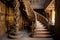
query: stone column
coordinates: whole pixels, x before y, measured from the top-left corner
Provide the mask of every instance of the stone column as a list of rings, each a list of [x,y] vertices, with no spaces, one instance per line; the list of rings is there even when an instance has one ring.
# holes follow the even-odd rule
[[[55,39],[58,40],[60,39],[60,0],[55,0],[55,9],[56,13],[55,17],[56,15],[55,20]]]

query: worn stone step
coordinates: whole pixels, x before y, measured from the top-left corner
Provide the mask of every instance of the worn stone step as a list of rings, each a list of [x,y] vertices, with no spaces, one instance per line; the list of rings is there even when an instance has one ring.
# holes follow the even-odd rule
[[[37,24],[37,27],[41,26],[39,27],[43,27],[45,26],[41,24]]]
[[[41,32],[43,31],[38,31],[40,32],[33,32],[36,33],[44,33],[42,34],[47,33],[51,33],[47,31]]]
[[[49,33],[51,32],[45,31],[34,31],[34,33]]]
[[[48,30],[44,28],[42,29],[36,29],[39,30]]]
[[[36,27],[36,29],[44,29],[46,27]]]
[[[38,29],[35,29],[34,32],[46,32],[48,30],[42,29],[43,30]]]
[[[32,37],[37,38],[48,38],[52,36],[50,35],[35,35]]]
[[[44,30],[45,26],[44,27],[38,26],[35,28],[43,28]]]
[[[49,35],[49,33],[34,33],[34,35]]]
[[[51,34],[48,32],[36,32],[33,34],[38,34],[39,35],[44,34],[42,35],[47,34]]]

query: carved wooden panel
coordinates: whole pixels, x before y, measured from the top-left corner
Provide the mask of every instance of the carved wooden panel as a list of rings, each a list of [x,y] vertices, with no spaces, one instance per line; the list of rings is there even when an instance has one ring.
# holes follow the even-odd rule
[[[6,16],[6,20],[10,22],[13,22],[14,20],[14,16]]]
[[[14,15],[14,11],[11,7],[10,9],[9,7],[7,15]]]
[[[5,21],[5,15],[1,15],[0,13],[0,21]]]
[[[5,22],[0,22],[0,35],[1,37],[4,33],[5,35],[6,29]]]
[[[12,8],[8,8],[7,10],[6,21],[10,22],[11,23],[15,22],[14,21],[14,12]]]
[[[4,5],[1,1],[0,3],[0,14],[5,14],[6,12],[6,8],[5,3]]]
[[[6,9],[7,8],[5,4],[3,4],[0,0],[0,36],[2,36],[6,31],[5,19]]]

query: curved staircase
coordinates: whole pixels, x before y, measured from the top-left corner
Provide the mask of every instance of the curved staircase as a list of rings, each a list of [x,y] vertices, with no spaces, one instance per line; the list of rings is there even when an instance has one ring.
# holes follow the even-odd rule
[[[50,32],[46,29],[44,25],[38,21],[37,21],[35,30],[34,31],[33,36],[31,37],[36,38],[50,38],[51,37]]]
[[[48,19],[47,19],[42,15],[34,11],[35,15],[36,19],[35,17],[36,21],[36,25],[34,30],[32,34],[33,34],[32,37],[35,38],[50,38],[51,36],[49,31],[47,31],[49,30],[45,28],[48,27]]]

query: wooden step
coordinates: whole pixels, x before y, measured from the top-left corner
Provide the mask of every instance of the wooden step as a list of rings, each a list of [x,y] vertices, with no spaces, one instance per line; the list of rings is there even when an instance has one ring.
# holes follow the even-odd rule
[[[36,27],[36,29],[44,29],[46,27]]]
[[[36,34],[39,35],[47,35],[51,33],[34,33],[35,36]]]
[[[33,38],[47,38],[51,37],[51,35],[34,35]]]
[[[47,31],[41,32],[43,31],[38,31],[40,32],[33,32],[36,33],[44,33],[42,34],[47,33],[51,33]]]
[[[34,29],[37,30],[48,30],[46,29]]]
[[[46,32],[48,30],[34,30],[34,32]]]

